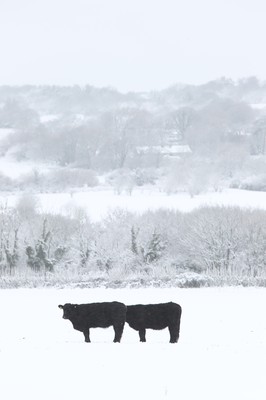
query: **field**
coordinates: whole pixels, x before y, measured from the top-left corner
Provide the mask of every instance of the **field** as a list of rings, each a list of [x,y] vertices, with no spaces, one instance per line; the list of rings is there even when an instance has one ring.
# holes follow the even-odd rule
[[[208,192],[192,197],[187,193],[180,193],[168,195],[158,190],[158,188],[147,188],[137,189],[130,195],[123,192],[121,195],[115,194],[113,190],[104,188],[100,189],[89,189],[82,191],[73,191],[58,193],[43,193],[35,195],[40,213],[45,212],[53,214],[75,215],[77,208],[85,210],[87,214],[93,222],[101,220],[110,212],[116,209],[124,209],[130,212],[141,214],[148,210],[155,211],[159,209],[177,210],[183,212],[189,212],[196,208],[204,206],[238,206],[241,208],[262,209],[266,209],[266,193],[252,191],[233,189],[225,189],[221,192]],[[21,194],[15,193],[11,194],[3,193],[0,196],[0,204],[15,207]]]
[[[91,290],[21,289],[0,291],[1,317],[0,342],[0,397],[5,400],[28,399],[26,400],[80,399],[84,398],[95,400],[115,399],[186,400],[202,399],[207,400],[261,400],[266,398],[266,316],[265,312],[266,290],[262,288],[210,288],[206,289],[133,289],[110,290],[98,289]],[[139,343],[138,334],[126,325],[121,344],[113,344],[113,328],[92,330],[91,335],[92,344],[85,343],[81,333],[73,330],[71,323],[62,319],[62,311],[56,305],[71,301],[76,303],[120,300],[127,304],[174,301],[180,303],[183,309],[180,340],[178,344],[169,344],[168,330],[147,332],[147,343]]]

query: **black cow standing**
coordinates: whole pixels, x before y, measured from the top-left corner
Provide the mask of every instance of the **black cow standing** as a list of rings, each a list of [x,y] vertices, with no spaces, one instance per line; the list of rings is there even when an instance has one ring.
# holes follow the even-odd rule
[[[74,329],[83,332],[85,338],[85,342],[90,342],[90,328],[105,328],[113,326],[115,333],[114,342],[120,342],[122,335],[126,318],[126,308],[125,304],[118,302],[102,302],[104,303],[76,304],[72,304],[68,303],[64,305],[57,306],[64,311],[63,316],[64,319],[69,319],[72,323]]]
[[[130,327],[139,332],[140,342],[146,342],[146,329],[160,330],[168,327],[170,334],[170,343],[177,343],[179,336],[181,315],[182,311],[181,306],[172,302],[160,304],[137,305],[133,305],[127,306],[127,312],[126,321]]]

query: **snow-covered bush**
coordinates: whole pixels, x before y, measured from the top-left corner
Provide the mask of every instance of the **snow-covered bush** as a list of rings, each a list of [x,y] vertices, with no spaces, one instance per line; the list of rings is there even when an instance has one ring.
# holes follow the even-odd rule
[[[262,175],[249,176],[249,177],[242,180],[239,184],[239,188],[247,190],[260,191],[266,191],[266,174],[260,174]]]

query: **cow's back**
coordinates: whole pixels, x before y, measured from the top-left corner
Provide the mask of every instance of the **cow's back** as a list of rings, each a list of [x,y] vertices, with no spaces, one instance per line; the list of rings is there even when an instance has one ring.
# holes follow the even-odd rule
[[[176,323],[180,320],[181,312],[181,306],[175,303],[171,302],[169,303],[154,304],[142,305],[142,304],[127,306],[127,315],[126,320],[131,328],[138,330],[143,329],[152,329],[159,330]]]
[[[100,327],[105,328],[114,325],[124,323],[126,319],[126,308],[125,304],[118,302],[104,302],[100,303],[79,304],[79,317],[87,327],[94,328]]]

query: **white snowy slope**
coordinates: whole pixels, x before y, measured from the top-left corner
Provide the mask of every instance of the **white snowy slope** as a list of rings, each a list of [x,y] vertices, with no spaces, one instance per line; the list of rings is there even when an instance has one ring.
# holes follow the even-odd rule
[[[86,290],[24,289],[0,291],[0,310],[1,318],[0,341],[0,398],[6,400],[26,399],[31,400],[87,399],[98,400],[112,399],[191,400],[199,399],[210,400],[266,400],[266,316],[265,312],[266,290],[251,288],[212,288],[208,289],[134,289],[108,290],[102,289]],[[126,325],[121,344],[113,344],[113,328],[91,330],[91,344],[85,343],[81,333],[73,329],[70,322],[62,319],[62,311],[56,305],[67,302],[75,303],[119,300],[128,304],[165,302],[170,300],[180,303],[183,309],[180,340],[178,344],[169,344],[168,330],[147,332],[147,343],[139,343],[138,334]]]

